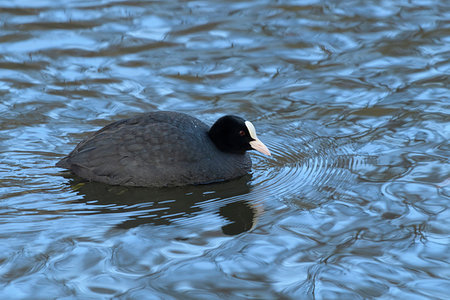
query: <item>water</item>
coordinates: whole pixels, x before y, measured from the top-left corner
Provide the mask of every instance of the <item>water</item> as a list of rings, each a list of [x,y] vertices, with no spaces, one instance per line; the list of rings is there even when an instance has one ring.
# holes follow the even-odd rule
[[[161,1],[20,1],[0,1],[0,299],[325,299],[447,299],[450,288],[449,212],[450,184],[449,143],[450,5],[445,1]],[[154,110],[172,110],[189,113],[211,124],[222,114],[237,114],[250,119],[274,155],[269,158],[253,153],[253,174],[235,181],[211,185],[168,189],[130,188],[87,183],[53,166],[58,159],[70,152],[79,141],[111,121]]]

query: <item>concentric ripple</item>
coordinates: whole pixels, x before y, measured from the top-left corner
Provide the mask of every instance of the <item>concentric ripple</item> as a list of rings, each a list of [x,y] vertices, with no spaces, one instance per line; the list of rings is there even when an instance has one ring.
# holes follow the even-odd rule
[[[275,136],[265,137],[264,141],[272,152],[273,158],[269,160],[258,155],[254,159],[254,188],[263,188],[278,198],[284,200],[300,201],[304,206],[317,205],[331,196],[340,193],[348,192],[349,187],[357,182],[359,172],[370,167],[372,158],[359,153],[354,153],[351,142],[343,141],[328,137],[322,137],[314,133],[298,129],[281,132]]]

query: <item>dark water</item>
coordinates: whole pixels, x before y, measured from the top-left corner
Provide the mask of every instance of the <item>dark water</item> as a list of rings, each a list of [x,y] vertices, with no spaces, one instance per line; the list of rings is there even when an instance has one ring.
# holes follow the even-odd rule
[[[0,299],[366,299],[448,299],[450,287],[450,181],[449,146],[450,4],[446,1],[94,1],[0,0]],[[191,114],[209,123],[224,114],[238,114],[254,122],[260,137],[274,153],[270,159],[253,153],[254,171],[250,176],[228,183],[161,190],[117,187],[84,182],[53,166],[85,136],[114,120],[153,110],[174,110]]]

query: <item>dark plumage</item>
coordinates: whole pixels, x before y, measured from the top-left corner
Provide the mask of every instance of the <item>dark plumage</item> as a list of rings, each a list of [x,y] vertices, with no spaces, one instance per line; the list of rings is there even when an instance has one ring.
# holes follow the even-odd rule
[[[56,164],[59,167],[71,170],[75,174],[85,179],[115,185],[142,186],[177,186],[191,184],[202,184],[233,179],[247,174],[251,168],[251,161],[246,151],[251,149],[255,149],[270,156],[269,150],[257,138],[253,125],[239,117],[233,116],[226,116],[221,118],[210,128],[198,119],[182,113],[172,112],[152,112],[127,119],[118,121],[110,124],[96,132],[90,137],[78,144],[72,152]]]

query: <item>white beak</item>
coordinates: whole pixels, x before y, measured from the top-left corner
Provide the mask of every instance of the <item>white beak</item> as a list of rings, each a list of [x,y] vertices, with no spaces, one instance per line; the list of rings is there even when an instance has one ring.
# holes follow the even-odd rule
[[[259,139],[255,139],[255,140],[250,142],[250,146],[255,150],[266,155],[271,156],[271,154],[269,150]]]
[[[253,149],[258,151],[266,155],[271,156],[269,149],[258,139],[256,135],[256,131],[253,124],[251,122],[247,121],[245,121],[245,124],[249,132],[250,136],[250,137],[254,140],[249,143],[252,148]]]

